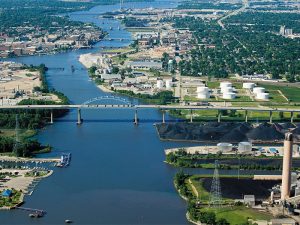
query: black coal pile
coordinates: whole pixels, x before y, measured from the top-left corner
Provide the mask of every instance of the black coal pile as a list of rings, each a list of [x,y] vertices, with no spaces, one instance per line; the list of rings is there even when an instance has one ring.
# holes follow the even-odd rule
[[[161,139],[170,140],[184,140],[188,141],[211,142],[224,142],[237,143],[242,141],[267,142],[279,141],[283,141],[285,132],[290,125],[284,126],[286,125],[277,124],[263,123],[257,126],[255,126],[249,123],[241,122],[224,122],[220,123],[214,122],[207,122],[203,123],[184,123],[162,124],[158,124],[157,127],[158,132]],[[300,127],[299,129],[299,135],[300,133]]]
[[[248,139],[253,140],[270,141],[275,140],[273,141],[283,140],[284,138],[284,134],[279,131],[275,124],[270,124],[265,122],[254,128],[250,131],[247,134]]]

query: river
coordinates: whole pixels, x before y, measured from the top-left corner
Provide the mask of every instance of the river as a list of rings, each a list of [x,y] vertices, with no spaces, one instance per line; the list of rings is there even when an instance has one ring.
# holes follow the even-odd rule
[[[83,110],[82,114],[84,121],[81,126],[76,126],[76,111],[72,111],[67,115],[39,132],[36,138],[43,143],[48,143],[54,147],[53,152],[45,156],[56,156],[62,152],[72,152],[71,166],[64,169],[55,168],[54,174],[50,177],[41,181],[32,196],[25,197],[26,202],[24,206],[46,210],[48,215],[40,219],[29,218],[27,213],[16,210],[0,212],[0,224],[63,224],[65,219],[71,219],[77,224],[188,224],[185,217],[186,209],[186,203],[179,196],[173,186],[173,178],[176,170],[163,162],[165,148],[194,145],[187,143],[161,142],[159,139],[153,126],[153,122],[161,120],[162,116],[160,112],[154,109],[139,111],[139,117],[142,123],[135,127],[132,122],[135,111],[130,109],[116,110]],[[49,69],[46,75],[50,87],[52,87],[68,96],[73,103],[80,104],[91,98],[107,95],[100,90],[89,80],[87,72],[78,60],[80,54],[99,51],[100,46],[111,46],[118,47],[128,45],[130,41],[101,41],[92,49],[73,51],[52,55],[24,57],[10,59],[18,62],[37,65],[44,62]],[[120,7],[117,5],[96,6],[89,11],[70,14],[71,19],[79,21],[92,22],[109,32],[110,37],[129,38],[131,34],[122,29],[118,30],[119,22],[111,19],[98,19],[92,14],[112,11]],[[163,1],[152,3],[135,3],[125,4],[124,7],[138,7],[143,8],[147,6],[168,7],[176,6],[176,2]],[[71,65],[75,66],[75,72],[71,72]],[[54,68],[66,68],[61,70]],[[112,26],[113,30],[108,29]]]

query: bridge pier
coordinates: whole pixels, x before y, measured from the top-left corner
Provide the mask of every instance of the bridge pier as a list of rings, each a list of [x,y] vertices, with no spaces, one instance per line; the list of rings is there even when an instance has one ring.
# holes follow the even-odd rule
[[[138,125],[138,118],[137,109],[135,110],[134,119],[134,125]]]
[[[245,110],[245,121],[247,124],[248,120],[248,110]]]
[[[162,124],[165,124],[165,110],[163,110],[162,113]]]
[[[295,122],[294,121],[294,112],[291,111],[291,123]]]
[[[190,123],[193,123],[193,110],[191,108],[190,113]]]
[[[81,113],[81,109],[79,107],[77,110],[77,125],[81,125],[82,123]]]
[[[270,112],[269,116],[270,114],[269,120],[270,118],[269,122],[272,123],[273,123],[273,112],[271,110]]]
[[[221,112],[222,111],[218,110],[218,123],[222,122],[221,121]]]
[[[50,115],[50,124],[53,124],[54,123],[53,114],[53,110],[52,108]]]

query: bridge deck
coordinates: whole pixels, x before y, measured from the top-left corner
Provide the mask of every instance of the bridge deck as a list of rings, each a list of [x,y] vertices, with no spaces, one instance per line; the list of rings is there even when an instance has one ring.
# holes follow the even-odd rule
[[[4,106],[0,106],[0,109],[126,109],[130,108],[135,109],[155,109],[170,110],[174,109],[181,110],[244,110],[251,111],[284,112],[300,112],[300,109],[286,108],[270,108],[264,107],[266,108],[258,107],[225,107],[203,106],[191,106],[169,105],[115,105],[104,105],[93,104],[89,105],[22,105]]]

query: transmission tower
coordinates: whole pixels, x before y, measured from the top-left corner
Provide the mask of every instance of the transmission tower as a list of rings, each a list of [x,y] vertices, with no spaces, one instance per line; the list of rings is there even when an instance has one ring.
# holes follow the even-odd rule
[[[13,152],[16,153],[17,153],[17,152],[21,145],[19,133],[19,122],[18,115],[16,115],[16,119],[15,130],[15,142],[13,148]]]
[[[124,2],[124,0],[120,0],[120,11],[122,11]]]
[[[215,163],[214,175],[213,178],[210,192],[210,196],[209,203],[210,207],[220,208],[222,203],[222,198],[220,182],[218,168],[218,160],[216,160]]]

